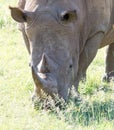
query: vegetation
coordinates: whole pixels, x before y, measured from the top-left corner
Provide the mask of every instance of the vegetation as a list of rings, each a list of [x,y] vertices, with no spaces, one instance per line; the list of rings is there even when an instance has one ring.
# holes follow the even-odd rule
[[[104,69],[105,49],[100,49],[95,59],[89,68],[87,74],[87,81],[84,83],[80,83],[80,93],[81,97],[76,99],[72,96],[66,104],[62,99],[57,99],[56,103],[49,97],[46,99],[37,99],[33,104],[31,100],[31,96],[33,89],[33,83],[30,69],[28,65],[29,61],[29,56],[23,43],[23,40],[20,33],[17,28],[17,24],[11,19],[9,10],[7,5],[16,5],[16,0],[0,0],[0,60],[0,118],[0,130],[113,130],[114,128],[114,83],[102,83],[101,78],[104,73]]]

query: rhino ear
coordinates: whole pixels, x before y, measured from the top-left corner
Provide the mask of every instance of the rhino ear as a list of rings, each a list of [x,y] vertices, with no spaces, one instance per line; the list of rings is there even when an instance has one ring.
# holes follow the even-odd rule
[[[27,21],[27,13],[22,10],[22,9],[14,7],[9,6],[9,8],[11,11],[11,15],[14,20],[18,22],[22,22],[20,23],[25,22]]]

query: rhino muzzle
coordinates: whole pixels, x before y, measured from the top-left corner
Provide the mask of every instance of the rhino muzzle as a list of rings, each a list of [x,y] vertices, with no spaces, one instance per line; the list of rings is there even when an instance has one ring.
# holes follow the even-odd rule
[[[50,71],[48,63],[49,59],[48,58],[44,53],[40,62],[37,66],[38,67],[31,66],[32,71],[32,75],[35,83],[37,87],[40,87],[43,91],[52,96],[55,94],[58,94],[57,83],[57,82],[54,76]]]

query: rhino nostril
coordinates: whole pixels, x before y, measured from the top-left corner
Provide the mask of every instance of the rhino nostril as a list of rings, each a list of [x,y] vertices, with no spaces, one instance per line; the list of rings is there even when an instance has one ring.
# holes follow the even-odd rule
[[[50,73],[50,71],[47,66],[44,71],[41,73]]]

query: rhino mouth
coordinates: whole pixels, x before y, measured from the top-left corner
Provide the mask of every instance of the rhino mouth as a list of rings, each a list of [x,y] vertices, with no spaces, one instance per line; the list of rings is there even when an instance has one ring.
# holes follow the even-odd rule
[[[55,96],[53,95],[58,94],[57,83],[54,77],[52,77],[54,76],[50,74],[52,73],[42,73],[38,72],[36,68],[35,67],[31,67],[32,69],[32,75],[35,83],[37,87],[40,87],[43,91],[51,96]]]

